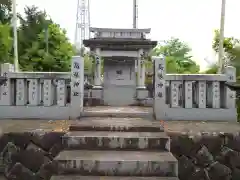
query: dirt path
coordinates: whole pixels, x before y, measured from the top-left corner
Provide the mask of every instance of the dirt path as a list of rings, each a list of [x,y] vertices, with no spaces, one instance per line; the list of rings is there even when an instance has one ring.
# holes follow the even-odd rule
[[[191,133],[206,132],[224,132],[233,133],[240,132],[240,123],[226,122],[217,122],[185,121],[165,121],[164,124],[166,131],[175,132],[187,132]],[[0,131],[4,133],[5,132],[20,132],[37,130],[38,131],[67,131],[68,129],[69,124],[76,122],[72,120],[49,120],[51,121],[45,120],[0,120]],[[112,122],[114,123],[114,118]],[[138,118],[136,118],[137,122]],[[159,122],[159,126],[161,122]]]

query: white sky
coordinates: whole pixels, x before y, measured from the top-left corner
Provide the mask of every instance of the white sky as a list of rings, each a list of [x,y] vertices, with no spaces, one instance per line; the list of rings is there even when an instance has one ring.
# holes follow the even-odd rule
[[[169,38],[172,36],[177,37],[186,42],[192,47],[194,56],[203,69],[207,63],[203,60],[206,56],[210,61],[214,61],[213,52],[211,48],[211,44],[214,29],[220,28],[220,14],[221,0],[139,0],[139,13],[138,28],[150,28],[152,29],[150,37],[154,40],[164,40]],[[132,28],[132,0],[90,0],[91,22],[91,26],[97,27],[116,28]],[[41,10],[45,9],[52,19],[68,31],[68,37],[73,41],[74,36],[77,5],[77,0],[17,0],[18,7],[17,8],[18,12],[22,12],[25,5],[37,5]],[[240,0],[227,0],[226,13],[225,36],[231,36],[240,37],[240,23],[237,22],[240,4]]]

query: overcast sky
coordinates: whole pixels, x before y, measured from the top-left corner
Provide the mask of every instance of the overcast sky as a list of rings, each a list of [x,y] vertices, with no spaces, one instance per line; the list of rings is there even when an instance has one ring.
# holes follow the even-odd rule
[[[194,56],[203,68],[207,65],[203,59],[207,56],[210,60],[214,60],[211,44],[214,29],[219,28],[220,24],[220,14],[221,0],[139,0],[139,13],[138,28],[151,28],[151,39],[156,40],[164,40],[173,36],[185,41],[192,47]],[[91,26],[97,27],[116,28],[132,28],[132,0],[90,0],[91,22]],[[75,28],[77,0],[17,0],[18,5],[17,10],[22,13],[25,5],[36,5],[41,9],[45,9],[52,19],[68,31],[68,36],[73,42]],[[240,0],[227,0],[226,14],[225,35],[240,37],[240,24],[237,19],[240,5]]]

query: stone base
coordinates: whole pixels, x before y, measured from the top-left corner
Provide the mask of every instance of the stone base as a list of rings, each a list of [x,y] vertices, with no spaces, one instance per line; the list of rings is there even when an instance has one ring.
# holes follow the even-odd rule
[[[148,98],[149,97],[148,93],[148,89],[147,91],[146,87],[137,87],[136,91],[137,89],[137,99],[139,100],[143,100]]]
[[[171,139],[170,143],[171,151],[178,160],[178,168],[179,180],[239,180],[240,178],[240,157],[239,159],[240,145],[239,124],[235,123],[205,122],[207,123],[179,122],[172,122],[165,122],[166,133]],[[33,132],[17,132],[5,133],[0,136],[0,150],[1,154],[0,169],[0,180],[4,173],[7,179],[23,180],[36,180],[40,179],[49,180],[52,176],[52,180],[68,180],[79,179],[83,180],[88,179],[100,180],[103,177],[95,176],[91,178],[82,177],[76,178],[72,175],[62,176],[59,178],[53,178],[53,175],[59,174],[60,170],[57,162],[52,160],[66,148],[62,141],[62,137],[69,135],[64,132],[45,132],[40,130]],[[103,179],[112,180],[127,180],[131,179],[142,180],[155,180],[155,177],[127,177],[125,178],[117,176],[112,178],[107,176]],[[130,136],[126,135],[126,144],[128,139],[134,139],[126,146],[136,146],[145,142],[145,138],[141,140],[141,136],[147,136],[141,133],[138,137],[142,143],[136,142],[135,134]],[[106,136],[105,142],[109,145],[109,141],[111,141],[111,146],[115,144],[119,146],[122,142]],[[156,180],[178,180],[176,177],[157,177]],[[85,137],[82,131],[83,137],[88,139],[89,144],[99,143],[95,140],[90,138],[91,134]],[[139,162],[145,156],[137,157],[137,161]],[[126,161],[122,163],[131,167],[132,163],[127,164]],[[118,152],[114,154],[113,158],[119,156]],[[107,165],[112,166],[112,158]],[[86,168],[92,165],[87,161]],[[123,137],[121,133],[114,137]],[[128,154],[124,157],[128,157],[135,158]],[[109,122],[114,122],[114,119],[109,119]],[[119,163],[125,158],[119,158]],[[137,172],[144,169],[135,169]],[[24,121],[23,125],[29,124]],[[156,144],[152,142],[147,145]],[[129,153],[136,155],[136,152]],[[31,121],[31,123],[36,123],[36,121]],[[146,151],[139,152],[145,154]],[[116,162],[116,166],[121,167]],[[87,118],[85,123],[89,122]],[[159,136],[159,132],[155,135]],[[152,138],[148,138],[150,142]],[[78,133],[78,138],[81,137]],[[103,143],[102,146],[107,145]],[[111,154],[104,154],[108,156]],[[88,156],[90,158],[95,156]],[[89,153],[89,151],[83,154]]]
[[[93,106],[96,106],[103,105],[103,90],[102,86],[94,86],[92,90],[90,103],[92,107]]]

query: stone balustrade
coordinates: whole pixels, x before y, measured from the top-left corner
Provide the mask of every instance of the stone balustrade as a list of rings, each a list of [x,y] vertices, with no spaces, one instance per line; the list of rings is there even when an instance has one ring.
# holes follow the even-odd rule
[[[72,66],[72,72],[13,72],[12,64],[1,64],[1,75],[6,78],[6,81],[1,85],[0,90],[0,118],[3,119],[68,119],[74,119],[80,116],[83,107],[82,102],[83,96],[84,72],[83,61],[81,57],[73,57]]]
[[[166,74],[165,67],[165,61],[164,57],[154,57],[155,67],[155,84],[154,107],[154,112],[156,119],[165,120],[212,120],[227,121],[232,120],[236,121],[237,120],[235,103],[236,93],[225,86],[225,82],[236,82],[236,71],[234,67],[225,67],[225,74],[211,74],[213,75],[205,74]]]
[[[86,89],[84,92],[84,63],[83,58],[77,56],[72,59],[72,68],[71,72],[14,72],[11,64],[1,64],[1,78],[4,82],[0,87],[0,119],[75,119],[81,116],[83,111],[84,99],[92,99],[92,95]],[[225,84],[227,82],[236,82],[236,71],[234,67],[227,67],[224,74],[209,75],[205,74],[166,74],[165,69],[165,59],[160,57],[153,57],[155,65],[155,87],[153,101],[153,113],[157,120],[201,120],[236,121],[237,115],[235,104],[236,93],[228,88]]]

